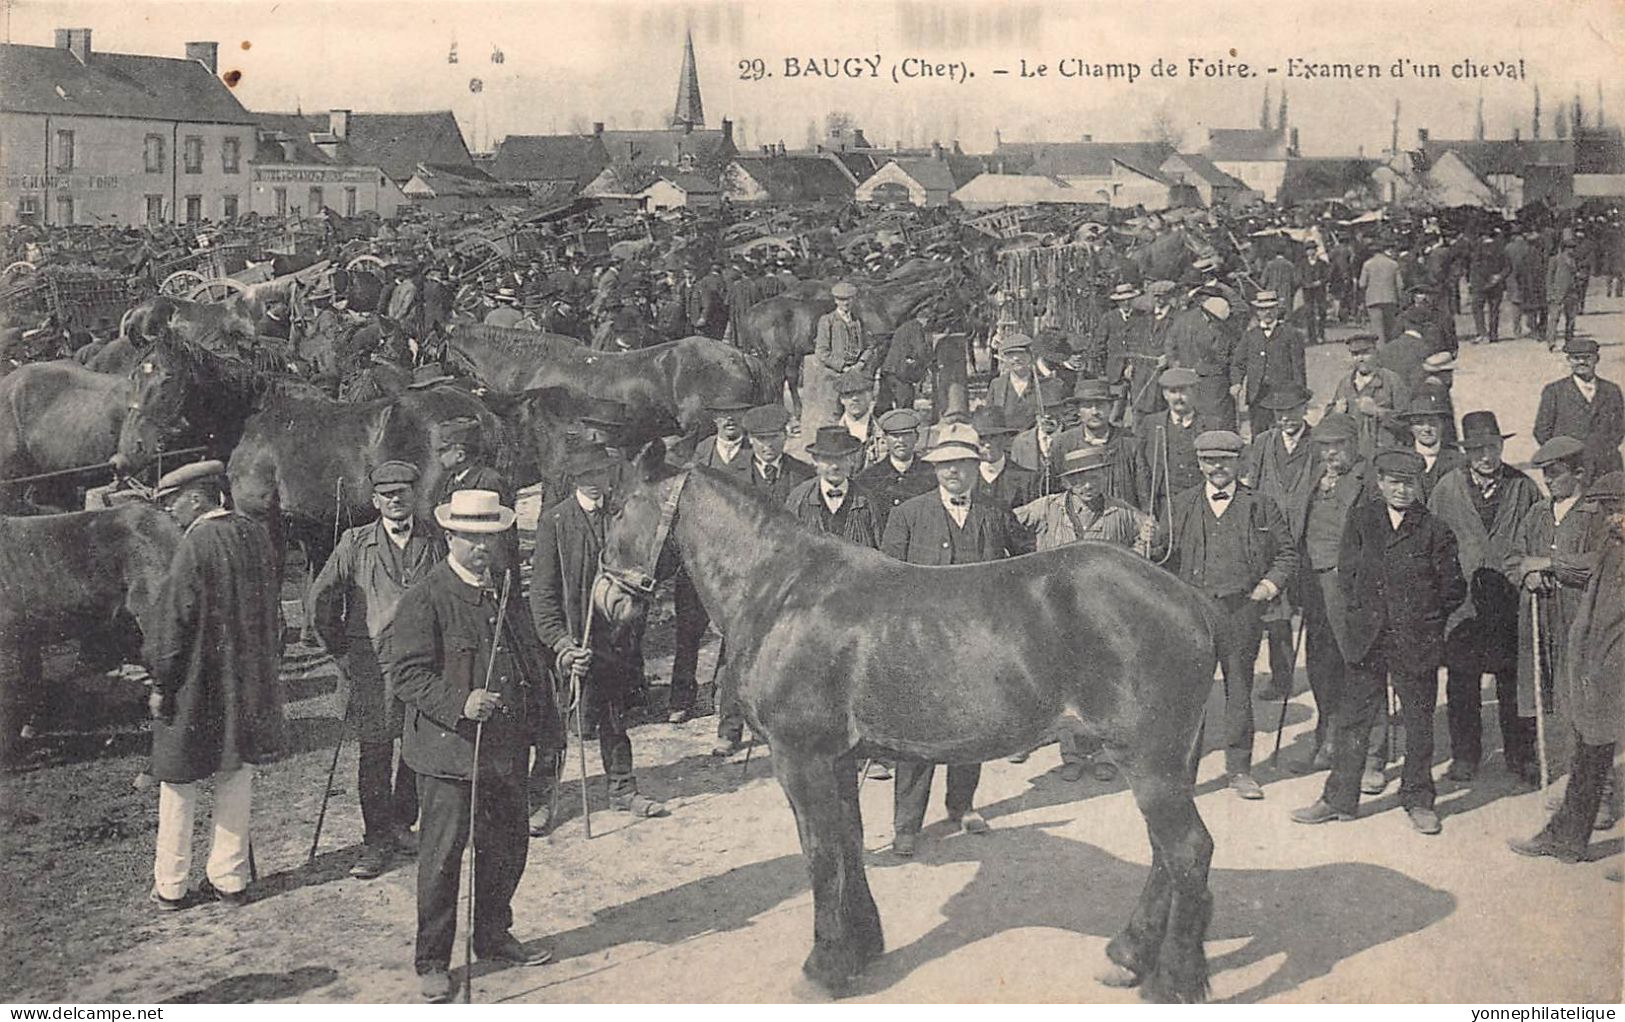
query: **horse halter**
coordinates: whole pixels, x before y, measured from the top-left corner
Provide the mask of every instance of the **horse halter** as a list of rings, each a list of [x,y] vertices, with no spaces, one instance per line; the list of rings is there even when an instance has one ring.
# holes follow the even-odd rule
[[[600,573],[621,588],[646,598],[653,594],[658,582],[656,570],[676,517],[679,500],[690,474],[687,470],[676,476],[675,483],[662,500],[659,518],[643,561],[630,567],[622,568],[610,567],[600,559]]]

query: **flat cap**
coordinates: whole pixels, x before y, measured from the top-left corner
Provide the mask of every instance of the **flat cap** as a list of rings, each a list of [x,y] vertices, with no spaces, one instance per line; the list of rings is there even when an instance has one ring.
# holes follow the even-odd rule
[[[1346,339],[1347,346],[1350,352],[1358,354],[1375,350],[1378,344],[1378,338],[1372,334],[1355,334]]]
[[[1193,387],[1199,380],[1198,374],[1193,370],[1183,367],[1172,367],[1164,371],[1159,378],[1159,385],[1163,388]]]
[[[775,403],[753,407],[741,417],[740,423],[747,434],[754,436],[766,436],[783,434],[789,420],[788,413],[782,404]]]
[[[921,425],[920,416],[912,409],[894,408],[881,415],[877,421],[881,430],[887,433],[903,433],[918,430]]]
[[[225,473],[225,464],[218,460],[205,460],[188,464],[172,470],[162,476],[157,485],[155,496],[160,499],[171,495],[190,484],[210,479],[223,480]]]
[[[1531,459],[1531,464],[1537,467],[1543,466],[1582,454],[1586,446],[1578,439],[1568,436],[1557,436],[1549,440],[1537,449]]]
[[[857,292],[856,286],[846,281],[842,281],[835,284],[831,289],[832,297],[839,299],[842,298],[851,298],[856,296]]]
[[[1011,333],[1002,338],[996,350],[999,354],[1019,350],[1029,350],[1033,343],[1032,338],[1024,333]]]
[[[461,417],[441,422],[438,449],[443,450],[453,446],[479,447],[482,438],[481,425],[477,419],[470,417]]]
[[[1150,284],[1148,290],[1150,295],[1154,297],[1160,297],[1170,293],[1177,287],[1174,281],[1165,279],[1160,279]]]
[[[1111,402],[1114,397],[1111,387],[1104,379],[1084,377],[1078,380],[1071,399],[1076,403],[1095,402]]]
[[[1333,443],[1353,440],[1358,437],[1358,425],[1354,418],[1346,413],[1328,412],[1310,431],[1310,440],[1322,443]]]
[[[1194,445],[1197,456],[1222,457],[1239,457],[1245,445],[1239,434],[1229,430],[1208,430],[1197,436]]]
[[[388,460],[374,467],[369,476],[373,489],[390,492],[415,484],[421,476],[417,467],[411,463],[401,460]]]
[[[1400,448],[1389,448],[1377,452],[1373,460],[1377,472],[1382,475],[1408,478],[1421,475],[1426,469],[1426,463],[1422,455],[1414,451]]]
[[[834,388],[837,395],[842,395],[868,391],[871,387],[869,376],[860,370],[850,370],[838,376]]]

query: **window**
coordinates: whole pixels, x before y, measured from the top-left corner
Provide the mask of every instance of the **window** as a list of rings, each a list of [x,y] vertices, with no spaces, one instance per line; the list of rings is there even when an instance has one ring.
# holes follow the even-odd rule
[[[17,202],[17,223],[35,223],[39,217],[39,203],[36,196],[21,196]]]
[[[197,195],[190,195],[185,198],[185,222],[190,223],[196,223],[202,220],[202,197]]]
[[[222,218],[225,220],[234,220],[238,215],[238,197],[233,194],[229,194],[223,197],[222,204]]]
[[[313,186],[309,188],[307,210],[309,215],[314,216],[320,214],[324,206],[324,200],[323,189],[318,186]]]
[[[227,174],[235,174],[239,172],[240,150],[240,140],[234,136],[223,139],[222,146],[222,160],[223,172]]]
[[[189,174],[202,174],[203,156],[203,139],[199,136],[187,136],[184,140],[184,173]]]
[[[74,201],[72,196],[66,195],[58,195],[56,202],[57,207],[56,214],[56,224],[60,226],[72,225],[74,221]]]
[[[162,135],[149,134],[145,136],[144,156],[145,173],[159,173],[164,170],[165,150],[165,140]]]
[[[150,194],[145,196],[146,221],[150,224],[157,224],[163,221],[163,196]]]
[[[284,217],[287,213],[287,189],[283,187],[277,187],[273,189],[274,209],[275,215]]]
[[[346,187],[344,190],[345,195],[344,204],[344,215],[349,216],[355,216],[357,212],[357,188],[353,187]]]
[[[74,132],[70,130],[57,130],[57,157],[55,170],[60,171],[71,171],[74,167]]]

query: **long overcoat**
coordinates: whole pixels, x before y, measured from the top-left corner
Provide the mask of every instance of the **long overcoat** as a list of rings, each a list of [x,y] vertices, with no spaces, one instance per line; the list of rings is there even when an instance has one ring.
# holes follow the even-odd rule
[[[1339,553],[1338,577],[1345,603],[1345,657],[1350,664],[1366,661],[1386,626],[1390,637],[1384,651],[1392,656],[1391,666],[1413,670],[1435,669],[1443,662],[1445,624],[1450,611],[1465,599],[1467,586],[1458,562],[1456,537],[1446,525],[1420,506],[1407,509],[1397,530],[1392,526],[1385,503],[1359,499],[1350,510]]]
[[[1442,478],[1428,499],[1428,510],[1450,528],[1456,538],[1461,571],[1469,584],[1470,597],[1454,609],[1447,624],[1448,660],[1454,666],[1488,673],[1515,670],[1517,650],[1517,592],[1504,575],[1504,567],[1515,546],[1516,529],[1527,511],[1542,498],[1534,482],[1525,474],[1503,463],[1497,486],[1503,488],[1491,526],[1486,527],[1471,497],[1470,466],[1460,467]]]

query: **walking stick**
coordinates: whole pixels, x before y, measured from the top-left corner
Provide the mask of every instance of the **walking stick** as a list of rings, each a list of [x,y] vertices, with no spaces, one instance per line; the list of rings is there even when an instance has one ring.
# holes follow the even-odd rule
[[[465,936],[464,1002],[472,1004],[473,929],[476,898],[475,850],[479,767],[479,758],[483,732],[483,720],[477,721],[473,750],[467,841],[468,875],[467,889],[468,895],[465,919]],[[510,594],[512,576],[505,572],[500,596],[495,630],[482,689],[489,691],[505,622],[506,609]]]
[[[584,731],[584,707],[581,697],[584,671],[573,667],[570,673],[572,690],[572,701],[575,711],[579,754],[578,758],[581,780],[581,796],[586,839],[591,841],[590,806],[587,785],[587,770]],[[590,584],[583,605],[585,620],[581,645],[583,650],[589,650],[594,616]]]
[[[1287,705],[1292,693],[1292,678],[1295,674],[1297,660],[1306,630],[1305,616],[1300,614],[1298,627],[1288,667],[1291,674],[1282,697],[1275,735],[1274,747],[1269,762],[1271,769],[1275,767],[1281,746]]]
[[[328,771],[321,804],[307,860],[307,866],[314,866],[316,859],[319,842],[331,793],[340,753],[345,737],[349,712],[348,701],[341,718],[341,726],[338,740],[335,744]]]
[[[1540,787],[1543,798],[1550,783],[1547,750],[1545,722],[1545,703],[1543,687],[1542,653],[1540,619],[1540,592],[1532,593],[1531,608],[1531,640],[1533,659],[1534,691],[1536,708],[1536,732]]]

